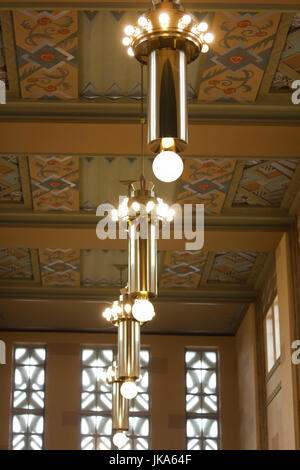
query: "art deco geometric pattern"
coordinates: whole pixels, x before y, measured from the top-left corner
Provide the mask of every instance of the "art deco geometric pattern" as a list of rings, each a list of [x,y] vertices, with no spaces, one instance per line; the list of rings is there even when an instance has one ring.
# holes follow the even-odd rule
[[[23,10],[14,12],[14,25],[17,49],[18,71],[22,98],[60,100],[77,98],[78,94],[77,38],[78,32],[77,12],[71,11],[43,11]]]
[[[66,249],[58,249],[39,249],[40,266],[41,272],[42,284],[49,287],[60,286],[80,286],[80,250]]]
[[[36,347],[30,346],[27,347],[19,346],[14,349],[14,369],[12,399],[12,424],[11,447],[14,450],[43,450],[44,426],[45,385],[45,371],[46,349],[40,346]]]
[[[258,253],[248,252],[216,252],[214,260],[210,274],[208,278],[208,282],[212,282],[233,283],[246,283],[254,265],[258,255]]]
[[[279,91],[281,92],[290,91],[291,85],[292,82],[300,78],[300,12],[294,14],[291,23],[289,30],[277,70],[272,83],[271,92]]]
[[[191,159],[187,158],[185,161],[179,193],[176,202],[183,204],[204,204],[205,214],[219,214],[222,210],[227,193],[229,189],[236,163],[236,160],[224,159],[203,159],[197,158]]]
[[[201,251],[186,251],[182,252],[176,251],[166,252],[163,269],[160,280],[160,287],[173,288],[197,288],[201,278],[201,275],[204,269],[208,253]]]
[[[232,205],[240,207],[247,206],[252,206],[280,207],[288,186],[296,169],[298,162],[295,160],[265,161],[252,160],[246,161],[241,179]]]
[[[205,65],[198,97],[199,100],[213,102],[217,101],[226,102],[251,103],[255,101],[270,55],[280,19],[280,13],[276,13],[264,11],[259,13],[255,12],[244,13],[219,11],[215,15],[211,30],[215,33],[215,40],[212,44]]]
[[[25,248],[0,248],[0,279],[31,280],[33,279],[33,274],[30,249]]]
[[[29,162],[33,203],[34,209],[38,211],[61,211],[66,212],[77,211],[79,207],[79,196],[78,192],[79,176],[79,157],[48,156],[29,156]]]
[[[112,448],[112,431],[111,408],[112,397],[111,386],[106,383],[105,376],[105,370],[112,362],[116,357],[117,352],[115,348],[105,347],[100,348],[82,348],[82,367],[81,406],[81,450],[107,450]],[[143,450],[149,449],[150,443],[150,411],[149,388],[149,370],[150,354],[148,350],[142,348],[141,353],[141,379],[138,383],[138,393],[135,399],[130,402],[129,419],[128,444],[122,449]]]
[[[218,356],[216,351],[211,350],[192,350],[188,349],[185,353],[186,383],[186,428],[187,450],[218,450],[220,445],[219,442],[219,397],[218,374]]]
[[[0,202],[22,202],[23,198],[19,165],[18,157],[14,155],[2,155],[0,158]]]

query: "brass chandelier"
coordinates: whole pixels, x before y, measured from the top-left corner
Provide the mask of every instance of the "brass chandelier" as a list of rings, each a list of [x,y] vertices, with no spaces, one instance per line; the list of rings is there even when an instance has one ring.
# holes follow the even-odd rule
[[[112,404],[113,442],[119,448],[125,447],[127,440],[126,433],[129,429],[129,400],[137,396],[140,377],[140,341],[141,327],[156,316],[152,301],[157,295],[157,243],[159,223],[171,222],[176,214],[161,198],[155,196],[153,183],[144,178],[144,161],[143,72],[143,65],[148,65],[148,105],[147,109],[148,143],[150,148],[154,153],[158,153],[153,162],[153,170],[156,177],[165,182],[175,181],[183,172],[183,161],[177,153],[183,150],[188,142],[186,72],[187,65],[198,57],[199,53],[206,53],[209,49],[208,44],[213,41],[213,35],[207,31],[209,26],[204,22],[199,23],[193,15],[186,13],[178,0],[170,1],[153,1],[153,7],[139,18],[136,26],[126,25],[123,43],[128,49],[128,54],[135,57],[141,64],[141,83],[142,87],[141,110],[141,130],[142,174],[139,180],[132,182],[129,186],[128,196],[123,199],[118,208],[111,212],[112,220],[119,223],[128,234],[128,282],[125,288],[121,288],[119,299],[102,312],[105,319],[118,328],[118,350],[117,361],[107,370],[107,381],[112,387]]]
[[[183,169],[183,163],[181,157],[176,153],[183,150],[188,142],[187,84],[186,83],[187,65],[196,59],[200,53],[208,53],[209,45],[214,39],[213,33],[208,32],[208,26],[206,22],[200,22],[191,14],[186,13],[179,0],[171,0],[161,1],[153,0],[153,7],[138,19],[137,25],[126,25],[125,30],[126,35],[123,39],[123,43],[127,48],[128,54],[135,57],[139,62],[148,66],[148,107],[147,112],[148,134],[148,143],[151,150],[155,153],[159,152],[153,163],[153,172],[158,179],[165,182],[175,181],[181,176]]]

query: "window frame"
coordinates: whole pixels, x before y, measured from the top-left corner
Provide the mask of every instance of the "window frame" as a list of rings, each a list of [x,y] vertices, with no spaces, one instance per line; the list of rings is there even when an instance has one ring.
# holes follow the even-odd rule
[[[222,441],[221,436],[221,423],[220,400],[220,358],[219,349],[216,347],[204,348],[206,347],[184,347],[184,352],[185,378],[185,430],[186,450],[188,450],[188,441],[193,439],[197,439],[200,443],[201,449],[199,449],[203,451],[203,445],[205,441],[210,439],[216,441],[218,448],[217,450],[221,450],[221,445]],[[193,394],[187,391],[187,370],[212,370],[216,372],[216,394],[205,394],[201,393]],[[187,436],[187,425],[188,419],[213,419],[217,421],[218,437],[216,438],[210,438],[196,437],[192,438]],[[217,413],[205,413],[187,412],[186,399],[187,395],[192,395],[202,397],[212,395],[216,395],[217,399]],[[216,365],[214,368],[206,369],[195,369],[187,367],[186,358],[186,352],[205,353],[216,353]]]
[[[46,422],[45,418],[46,396],[47,370],[47,360],[48,354],[47,345],[44,343],[14,343],[12,350],[12,361],[11,384],[12,384],[11,389],[10,397],[11,401],[10,406],[10,421],[9,444],[9,450],[19,450],[13,448],[13,439],[15,434],[24,434],[25,440],[25,446],[22,450],[33,450],[28,448],[28,439],[31,435],[35,435],[38,433],[32,433],[28,432],[22,433],[15,433],[13,430],[13,422],[14,416],[25,414],[31,414],[43,417],[43,431],[41,435],[42,441],[42,445],[41,449],[36,450],[44,450],[45,440],[45,436]],[[43,391],[44,395],[44,406],[40,409],[25,409],[18,407],[14,408],[13,404],[14,400],[14,392],[19,389],[15,389],[15,373],[16,369],[20,364],[16,362],[15,352],[17,348],[23,348],[27,349],[31,351],[35,349],[45,349],[45,360],[43,361],[44,379],[43,388],[38,391]],[[33,390],[30,388],[30,393]],[[26,391],[27,394],[27,388]]]
[[[113,354],[113,361],[117,360],[118,349],[116,345],[98,345],[82,344],[80,351],[80,409],[79,432],[79,449],[82,450],[81,445],[81,441],[84,436],[81,432],[81,423],[82,417],[89,415],[90,416],[104,416],[110,418],[112,417],[112,411],[86,411],[82,409],[81,404],[81,394],[85,392],[82,388],[82,374],[85,367],[82,360],[82,351],[85,349],[91,349],[99,351],[107,349],[112,350]],[[151,414],[151,405],[152,407],[151,398],[151,351],[150,347],[145,346],[141,347],[141,351],[146,350],[149,354],[149,363],[147,368],[143,368],[148,370],[148,380],[149,410],[144,413],[133,411],[129,411],[129,421],[131,417],[136,417],[147,418],[149,421],[149,434],[146,438],[149,444],[149,446],[147,450],[151,450],[152,446],[152,437]],[[139,435],[133,434],[129,429],[128,433],[129,437],[129,440],[132,440],[134,444],[136,440],[144,437]],[[120,450],[113,444],[112,440],[113,434],[105,436],[111,438],[111,450]],[[103,434],[93,434],[94,439],[99,438]],[[99,449],[91,449],[94,450],[101,450]],[[130,409],[130,403],[129,406]]]
[[[273,299],[264,317],[264,331],[265,353],[265,357],[266,373],[268,376],[274,368],[280,361],[281,354],[280,335],[280,321],[279,314],[278,295],[276,294]],[[272,334],[268,333],[268,322],[271,326]],[[272,361],[270,360],[271,352],[270,347],[272,347]],[[275,314],[276,306],[277,308],[277,314]],[[272,363],[271,365],[268,363]]]

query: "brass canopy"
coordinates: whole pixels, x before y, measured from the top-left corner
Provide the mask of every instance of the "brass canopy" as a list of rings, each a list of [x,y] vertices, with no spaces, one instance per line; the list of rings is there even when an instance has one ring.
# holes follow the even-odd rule
[[[201,38],[201,34],[197,31],[196,26],[199,22],[193,15],[189,14],[191,19],[190,24],[179,27],[185,14],[184,9],[181,5],[176,4],[172,2],[163,2],[158,4],[143,15],[148,21],[146,28],[136,28],[131,46],[135,56],[142,64],[147,64],[150,53],[154,50],[162,49],[183,50],[186,55],[187,63],[194,61],[200,53],[204,42]],[[163,27],[159,18],[162,13],[167,13],[169,19],[168,23]]]

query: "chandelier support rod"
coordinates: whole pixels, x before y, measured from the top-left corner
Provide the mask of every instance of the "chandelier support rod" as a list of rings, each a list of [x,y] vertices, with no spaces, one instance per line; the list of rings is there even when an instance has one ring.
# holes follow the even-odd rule
[[[140,119],[141,125],[141,146],[142,166],[142,178],[144,178],[144,174],[145,170],[144,165],[144,126],[145,122],[144,111],[144,81],[143,64],[140,65],[141,69],[141,115]]]

